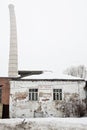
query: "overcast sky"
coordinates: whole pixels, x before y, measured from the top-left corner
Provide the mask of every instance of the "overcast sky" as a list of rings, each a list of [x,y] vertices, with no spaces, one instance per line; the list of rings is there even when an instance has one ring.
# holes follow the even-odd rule
[[[7,75],[8,69],[9,50],[10,36],[10,22],[8,5],[12,2],[15,6],[15,10],[17,26],[18,46],[18,68],[24,70],[51,70],[59,72],[63,72],[66,68],[73,65],[77,66],[78,65],[85,65],[87,68],[87,0],[0,0],[0,62],[0,75],[3,75],[1,76]]]

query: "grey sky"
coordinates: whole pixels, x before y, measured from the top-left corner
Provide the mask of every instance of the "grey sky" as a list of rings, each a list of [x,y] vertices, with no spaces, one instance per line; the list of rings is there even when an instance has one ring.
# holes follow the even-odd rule
[[[87,62],[86,58],[87,54],[87,6],[87,0],[0,0],[0,53],[0,74],[1,76],[6,75],[7,75],[8,67],[9,48],[10,36],[9,15],[8,4],[13,3],[14,3],[15,7],[16,18],[17,24],[18,46],[18,53],[19,69],[32,70],[52,70],[56,71],[61,72],[66,68],[72,65],[76,65],[83,64],[87,67]]]

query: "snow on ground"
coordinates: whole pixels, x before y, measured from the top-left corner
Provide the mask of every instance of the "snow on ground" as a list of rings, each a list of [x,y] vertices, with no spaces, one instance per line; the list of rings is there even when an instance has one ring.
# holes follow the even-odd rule
[[[0,130],[87,130],[87,118],[29,118],[23,119],[15,118],[13,119],[0,119]]]

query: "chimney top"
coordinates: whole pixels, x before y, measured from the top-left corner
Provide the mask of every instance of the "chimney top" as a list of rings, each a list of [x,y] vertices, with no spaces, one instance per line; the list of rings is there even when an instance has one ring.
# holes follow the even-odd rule
[[[10,9],[14,9],[14,5],[13,4],[9,4],[8,6]]]

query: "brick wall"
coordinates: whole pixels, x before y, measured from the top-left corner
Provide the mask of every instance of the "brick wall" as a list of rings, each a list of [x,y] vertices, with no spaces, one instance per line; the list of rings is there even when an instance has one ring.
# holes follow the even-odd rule
[[[2,110],[1,111],[2,113],[1,114],[2,116],[0,118],[9,118],[9,100],[10,88],[9,79],[7,78],[0,78],[0,86],[2,87],[2,91],[1,102]]]
[[[2,104],[8,105],[9,104],[9,100],[10,88],[9,79],[5,78],[0,78],[0,84],[2,87]]]

